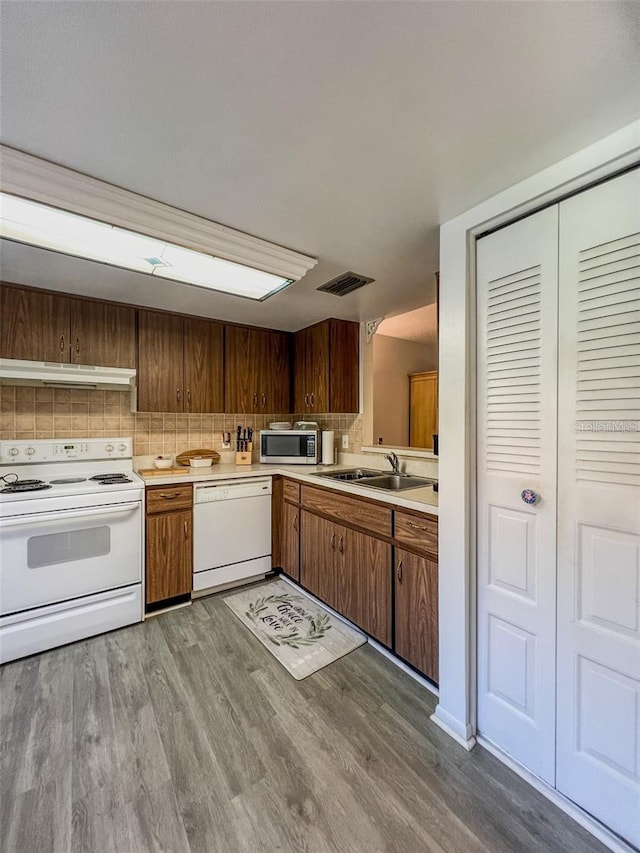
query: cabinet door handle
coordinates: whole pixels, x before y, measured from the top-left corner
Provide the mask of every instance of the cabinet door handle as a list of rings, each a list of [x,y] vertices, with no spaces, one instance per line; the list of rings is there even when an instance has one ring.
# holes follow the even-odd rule
[[[296,532],[298,529],[298,517],[296,513],[293,518],[293,527]]]
[[[254,408],[257,407],[258,403],[258,393],[256,392],[254,392],[253,397],[253,404]]]
[[[191,403],[191,393],[190,389],[187,389],[187,403],[190,409]]]
[[[425,532],[429,532],[429,528],[427,526],[423,526],[415,524],[411,522],[407,522],[409,527],[418,530]]]
[[[185,539],[188,539],[188,522],[186,519],[184,522],[184,535]]]
[[[267,401],[266,395],[264,392],[262,395],[262,407],[263,409],[266,408],[266,399]]]
[[[309,395],[307,394],[305,394],[304,400],[305,406],[308,406],[309,404]]]
[[[64,335],[65,334],[61,335],[59,344],[60,352],[64,352],[64,343],[65,339]]]
[[[311,407],[314,407],[315,404],[314,399],[314,393],[311,393],[310,398],[310,403]]]
[[[338,549],[340,553],[344,553],[344,540],[343,536],[340,536],[339,539]]]
[[[180,390],[178,387],[176,390],[176,400],[179,405],[180,402]]]
[[[399,583],[402,583],[402,576],[403,562],[404,561],[400,560],[397,566],[396,573]]]
[[[75,350],[76,354],[79,354],[80,352],[80,343],[79,338],[76,338],[75,346]]]
[[[335,532],[334,532],[331,537],[331,546],[334,551],[335,551],[335,544],[336,536]]]
[[[175,492],[171,493],[159,493],[159,496],[163,498],[164,499],[174,499],[179,496],[179,492]]]

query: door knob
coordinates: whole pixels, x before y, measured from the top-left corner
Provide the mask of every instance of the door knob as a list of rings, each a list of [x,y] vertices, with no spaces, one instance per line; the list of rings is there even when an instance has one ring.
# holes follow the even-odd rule
[[[539,496],[534,490],[530,489],[524,489],[521,493],[521,498],[526,504],[531,505],[535,505],[539,500]]]

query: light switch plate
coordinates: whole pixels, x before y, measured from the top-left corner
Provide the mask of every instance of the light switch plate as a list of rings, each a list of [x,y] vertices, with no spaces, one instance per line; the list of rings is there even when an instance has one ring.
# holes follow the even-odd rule
[[[344,434],[342,437],[342,449],[346,451],[349,447],[349,439],[348,434]]]

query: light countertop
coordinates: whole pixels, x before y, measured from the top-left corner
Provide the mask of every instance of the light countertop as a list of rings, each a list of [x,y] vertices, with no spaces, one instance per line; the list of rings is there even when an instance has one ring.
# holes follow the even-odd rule
[[[146,485],[163,485],[207,482],[225,479],[240,479],[249,477],[282,475],[310,485],[321,486],[349,494],[367,498],[391,505],[438,515],[438,495],[431,486],[413,488],[398,492],[381,490],[352,483],[337,481],[319,477],[314,474],[350,469],[357,466],[350,465],[314,466],[259,464],[243,466],[226,463],[221,463],[205,469],[195,469],[185,468],[184,472],[165,475],[161,473],[143,476]]]

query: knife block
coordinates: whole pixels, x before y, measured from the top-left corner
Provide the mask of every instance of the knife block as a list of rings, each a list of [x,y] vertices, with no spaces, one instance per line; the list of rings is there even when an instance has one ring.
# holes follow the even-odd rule
[[[235,465],[252,465],[252,443],[248,443],[248,449],[245,451],[237,451],[235,455]]]

